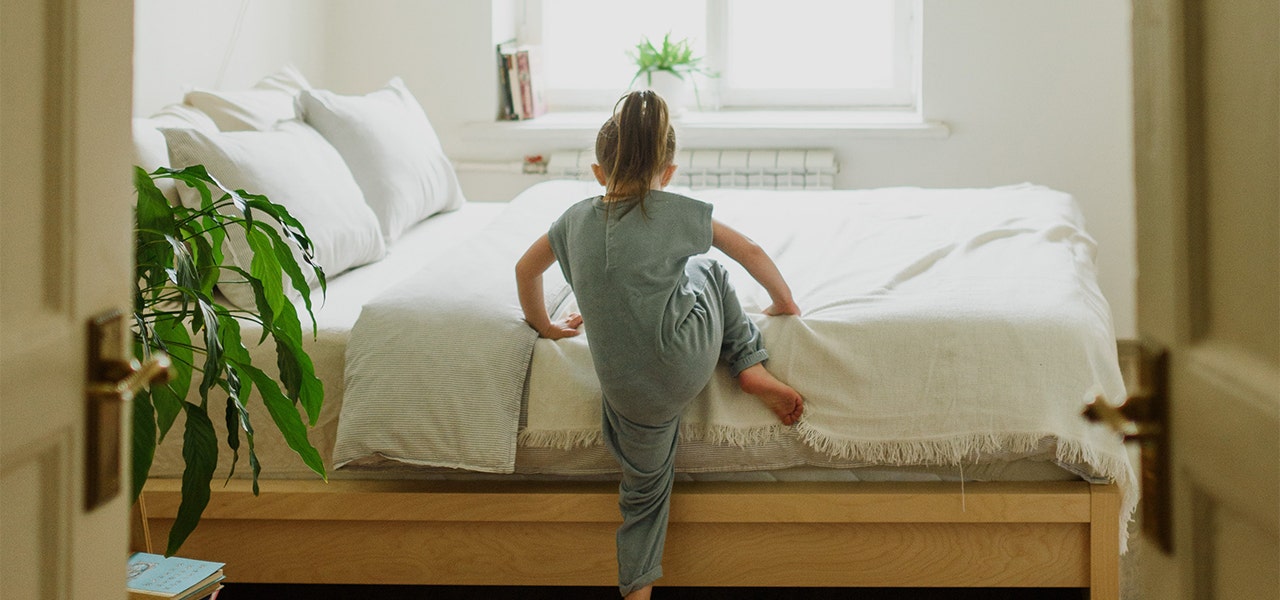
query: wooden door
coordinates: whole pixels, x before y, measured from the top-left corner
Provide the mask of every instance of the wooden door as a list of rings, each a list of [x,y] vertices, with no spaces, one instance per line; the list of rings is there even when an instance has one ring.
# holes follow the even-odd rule
[[[1144,599],[1280,599],[1280,149],[1280,3],[1275,0],[1137,0],[1134,9],[1135,142],[1139,271],[1138,296],[1140,334],[1169,349],[1173,539],[1172,554],[1147,549],[1142,556]]]
[[[129,175],[133,12],[131,0],[0,0],[0,431],[0,595],[14,599],[123,598],[127,536],[127,490],[91,510],[86,503],[86,402],[87,320],[102,310],[129,307],[132,244],[131,187]],[[121,448],[120,465],[128,457]]]

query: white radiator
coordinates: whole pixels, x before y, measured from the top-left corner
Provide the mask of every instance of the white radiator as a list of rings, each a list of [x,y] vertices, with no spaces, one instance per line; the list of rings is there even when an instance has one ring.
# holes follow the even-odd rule
[[[754,150],[694,149],[679,151],[676,161],[678,168],[673,184],[695,188],[796,189],[832,189],[838,168],[833,151],[820,149],[797,150],[791,149]],[[552,152],[547,164],[547,174],[559,178],[594,179],[590,166],[595,160],[594,150]]]

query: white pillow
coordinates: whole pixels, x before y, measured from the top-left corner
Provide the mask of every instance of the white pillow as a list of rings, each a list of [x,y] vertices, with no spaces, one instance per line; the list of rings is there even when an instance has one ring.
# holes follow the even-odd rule
[[[279,121],[297,118],[295,99],[299,91],[312,87],[297,69],[287,65],[281,71],[267,76],[255,84],[252,89],[231,91],[196,89],[185,94],[184,102],[208,114],[222,131],[269,130]]]
[[[377,216],[388,243],[394,242],[404,231],[433,214],[459,208],[466,201],[457,177],[424,111],[399,78],[394,78],[384,88],[362,96],[347,96],[321,90],[303,90],[298,97],[298,105],[303,119],[323,135],[341,154],[364,194],[365,200]]]
[[[134,147],[134,164],[141,167],[149,173],[160,167],[170,167],[167,147],[164,136],[160,130],[164,128],[192,128],[212,132],[217,131],[217,127],[207,115],[190,106],[173,104],[165,107],[149,118],[134,118],[132,132]],[[180,202],[175,180],[166,178],[155,181],[156,185],[171,203],[176,205]]]
[[[149,118],[154,121],[161,127],[184,128],[192,128],[210,132],[218,130],[216,124],[209,115],[192,106],[181,104],[169,104],[162,108]]]
[[[297,120],[280,122],[273,131],[218,132],[210,133],[192,129],[164,129],[171,162],[177,168],[200,164],[227,188],[266,196],[272,202],[282,205],[300,221],[314,244],[315,259],[329,279],[348,269],[381,259],[385,255],[386,247],[375,216],[363,200],[360,190],[338,153],[312,128]],[[224,271],[219,287],[228,300],[242,308],[254,308],[253,290],[235,273]],[[233,264],[249,272],[252,256],[240,227],[229,229],[225,255]],[[183,203],[190,208],[200,206],[200,195],[195,189],[182,185],[179,190]],[[310,286],[318,281],[294,251]]]

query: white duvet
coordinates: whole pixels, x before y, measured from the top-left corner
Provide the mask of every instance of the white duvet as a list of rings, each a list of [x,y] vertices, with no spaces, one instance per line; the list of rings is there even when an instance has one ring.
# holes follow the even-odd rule
[[[834,459],[876,465],[963,464],[986,454],[1029,452],[1051,442],[1061,465],[1115,480],[1122,488],[1124,516],[1136,505],[1136,479],[1119,438],[1079,417],[1084,404],[1098,395],[1118,403],[1124,396],[1108,304],[1096,286],[1095,245],[1071,196],[1039,186],[1021,185],[989,189],[893,189],[815,192],[712,190],[685,192],[716,205],[713,216],[759,242],[777,262],[804,313],[801,317],[766,317],[758,313],[769,297],[740,267],[722,256],[745,308],[760,325],[771,357],[766,366],[805,395],[806,411],[794,432],[806,445]],[[569,204],[598,192],[596,186],[578,182],[547,182],[524,192],[490,230],[459,249],[454,265],[434,265],[366,307],[352,333],[347,358],[347,384],[334,458],[335,467],[373,453],[410,463],[510,473],[518,434],[521,445],[565,448],[599,443],[599,391],[589,356],[590,322],[581,336],[557,341],[538,339],[522,322],[514,287],[513,262]],[[784,434],[771,413],[740,391],[723,369],[684,415],[683,436],[728,444],[751,444]],[[558,268],[547,271],[549,301],[558,313],[574,310],[572,295],[559,301]],[[527,424],[520,430],[519,411],[527,384]]]

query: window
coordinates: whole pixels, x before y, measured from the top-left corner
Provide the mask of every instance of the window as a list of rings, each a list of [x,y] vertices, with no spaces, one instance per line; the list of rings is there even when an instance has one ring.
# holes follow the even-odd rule
[[[636,70],[628,54],[644,36],[658,43],[668,31],[675,40],[689,38],[695,51],[719,77],[695,79],[703,108],[774,108],[914,109],[918,103],[919,0],[644,0],[524,0],[523,39],[542,46],[548,103],[555,109],[606,109],[627,89]]]

